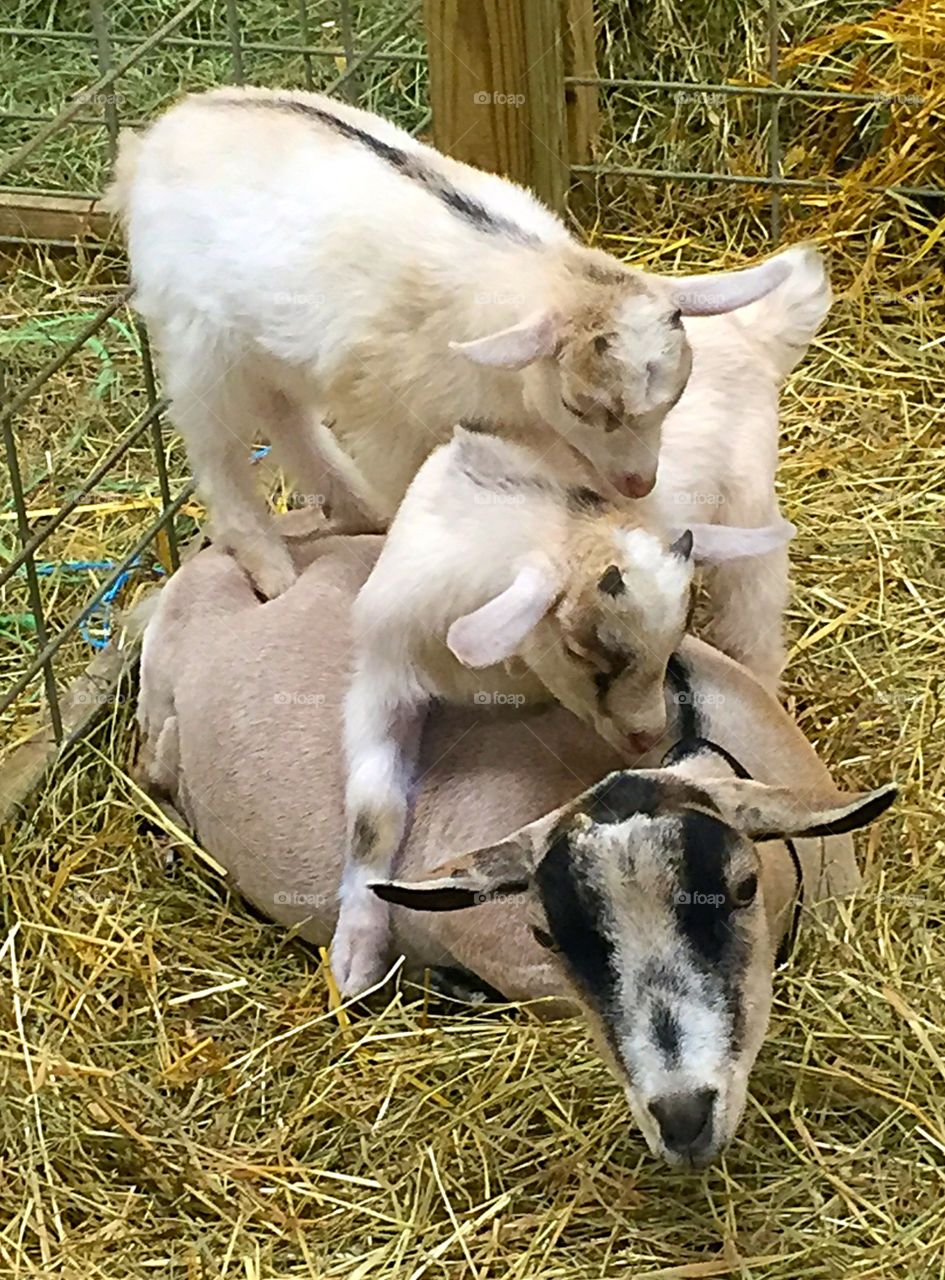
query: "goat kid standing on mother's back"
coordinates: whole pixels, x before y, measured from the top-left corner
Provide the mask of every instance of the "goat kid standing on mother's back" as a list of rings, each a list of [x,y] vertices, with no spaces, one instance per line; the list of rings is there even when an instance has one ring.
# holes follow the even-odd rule
[[[647,494],[655,481],[662,421],[685,387],[692,362],[682,317],[726,312],[759,299],[785,279],[789,270],[779,257],[739,272],[669,279],[645,273],[575,241],[562,222],[527,191],[506,180],[452,160],[382,118],[332,99],[304,92],[226,88],[184,98],[139,137],[124,135],[108,202],[126,224],[136,306],[146,319],[159,354],[173,421],[184,437],[202,494],[211,510],[213,541],[232,550],[264,595],[275,597],[295,579],[292,562],[255,488],[246,453],[261,432],[300,491],[336,500],[345,468],[354,467],[382,507],[367,523],[390,518],[430,449],[448,440],[458,413],[531,432],[540,445],[557,433],[590,460],[603,479],[631,498]],[[339,438],[313,424],[321,415],[334,421]]]

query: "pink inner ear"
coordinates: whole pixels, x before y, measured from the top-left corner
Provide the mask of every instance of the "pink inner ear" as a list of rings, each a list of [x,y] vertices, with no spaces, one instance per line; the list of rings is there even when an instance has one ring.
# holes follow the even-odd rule
[[[451,625],[447,634],[447,646],[460,662],[471,668],[483,668],[509,658],[548,609],[557,592],[557,583],[549,568],[528,564],[520,570],[509,587],[475,611],[458,619]]]

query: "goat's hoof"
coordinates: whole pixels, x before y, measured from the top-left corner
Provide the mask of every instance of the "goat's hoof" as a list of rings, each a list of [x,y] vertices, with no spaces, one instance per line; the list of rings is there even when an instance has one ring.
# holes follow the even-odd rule
[[[385,955],[387,931],[385,926],[381,936],[372,922],[348,922],[340,920],[331,945],[330,958],[332,974],[341,996],[346,1000],[360,995],[378,984],[386,974]]]
[[[258,554],[249,557],[239,556],[241,565],[250,578],[258,594],[266,600],[275,599],[289,589],[297,579],[298,575],[286,548],[279,546],[284,555],[263,556]]]

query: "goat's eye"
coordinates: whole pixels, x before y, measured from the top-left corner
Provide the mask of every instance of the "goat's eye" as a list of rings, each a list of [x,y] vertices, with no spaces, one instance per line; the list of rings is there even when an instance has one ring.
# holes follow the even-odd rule
[[[676,309],[669,317],[669,326],[676,329],[682,328],[682,315],[681,310]]]
[[[551,934],[538,926],[532,926],[531,931],[537,943],[544,949],[553,953],[557,953],[560,949]]]
[[[562,395],[561,402],[565,409],[576,418],[583,421],[587,416],[585,412],[575,405]]]
[[[734,903],[737,907],[746,907],[754,901],[757,892],[758,882],[757,874],[752,873],[742,880],[734,887],[732,895]]]

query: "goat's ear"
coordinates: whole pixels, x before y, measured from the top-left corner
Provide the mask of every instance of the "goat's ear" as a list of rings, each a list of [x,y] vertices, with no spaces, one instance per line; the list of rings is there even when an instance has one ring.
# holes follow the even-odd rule
[[[442,912],[462,909],[523,893],[529,888],[530,879],[522,877],[508,879],[484,880],[475,875],[458,873],[449,876],[433,877],[420,881],[389,881],[370,884],[371,890],[380,898],[389,903],[417,910]]]
[[[788,543],[796,535],[796,527],[786,521],[782,520],[776,523],[753,528],[722,525],[692,524],[688,526],[693,542],[693,557],[697,563],[716,564],[740,558],[764,555]]]
[[[784,256],[780,255],[753,267],[738,271],[689,276],[663,281],[669,288],[672,305],[685,316],[708,316],[730,312],[764,297],[787,279],[791,272],[790,261],[784,261]]]
[[[419,881],[390,881],[373,883],[369,886],[376,895],[386,901],[416,910],[449,911],[478,905],[508,896],[515,896],[529,891],[533,872],[544,852],[548,836],[565,811],[565,807],[553,811],[532,823],[522,827],[497,843],[467,852],[434,869],[428,877]]]
[[[543,313],[532,316],[509,328],[471,341],[448,343],[451,349],[461,354],[474,363],[487,366],[516,370],[523,368],[540,358],[554,355],[558,346],[557,320],[551,313]]]
[[[784,837],[806,837],[840,835],[870,824],[889,808],[897,793],[896,785],[891,784],[869,791],[850,793],[838,793],[828,796],[780,786],[770,786],[753,780],[724,779],[702,784],[732,824],[754,841]]]
[[[456,658],[470,668],[483,668],[509,658],[550,607],[559,591],[558,579],[549,563],[529,563],[520,570],[508,588],[473,612],[454,621],[447,632],[447,645]]]

